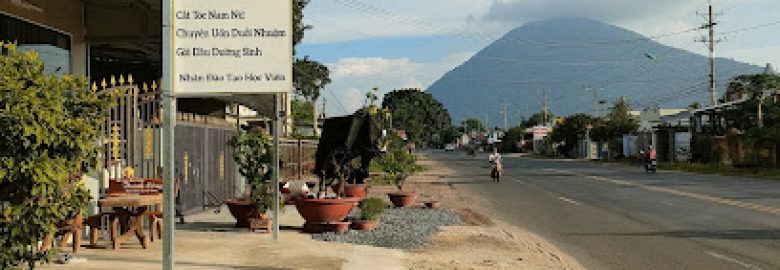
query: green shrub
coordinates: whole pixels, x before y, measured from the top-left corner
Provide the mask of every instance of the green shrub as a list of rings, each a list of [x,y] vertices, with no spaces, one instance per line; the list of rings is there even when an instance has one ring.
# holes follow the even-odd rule
[[[361,211],[361,220],[377,220],[384,211],[387,205],[380,199],[376,198],[367,198],[360,202],[359,207]]]
[[[274,193],[272,184],[270,183],[272,171],[269,169],[272,159],[271,139],[269,135],[260,131],[250,131],[248,132],[236,134],[228,143],[234,150],[234,158],[239,169],[239,173],[247,179],[250,193],[248,198],[253,205],[261,212],[265,212],[273,206]],[[283,200],[279,199],[280,209],[284,209]]]
[[[382,144],[386,147],[387,151],[376,160],[376,165],[389,175],[395,178],[399,190],[402,189],[405,179],[415,173],[424,170],[421,166],[417,165],[417,159],[415,155],[409,153],[400,137],[392,131],[390,135],[385,138]]]
[[[82,173],[94,168],[100,147],[98,143],[103,133],[98,129],[105,121],[113,95],[101,96],[89,88],[86,79],[68,75],[60,76],[43,74],[44,66],[35,52],[19,53],[14,46],[5,44],[3,49],[5,54],[0,57],[0,163],[0,248],[0,269],[19,267],[25,264],[32,269],[38,261],[49,261],[56,249],[42,252],[37,249],[38,242],[46,235],[55,232],[57,223],[83,211],[88,199],[87,193],[78,183],[80,179],[76,177],[69,177],[71,173]]]
[[[382,174],[380,175],[374,176],[369,179],[369,184],[372,186],[389,186],[394,185],[396,184],[396,180],[395,176],[387,174]]]

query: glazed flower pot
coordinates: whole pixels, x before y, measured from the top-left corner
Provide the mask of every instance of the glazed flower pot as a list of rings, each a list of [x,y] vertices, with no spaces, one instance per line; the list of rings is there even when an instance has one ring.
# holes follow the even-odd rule
[[[364,199],[367,195],[369,186],[366,184],[348,184],[345,189],[345,193],[346,197],[351,197],[358,198],[358,200],[360,200]]]
[[[228,206],[228,208],[231,214],[236,220],[235,228],[250,228],[250,219],[259,219],[263,217],[263,213],[259,212],[255,206],[248,201],[242,200],[227,200],[223,202]]]
[[[333,223],[340,222],[346,219],[350,211],[357,201],[355,198],[343,198],[339,199],[304,199],[296,200],[295,203],[296,208],[300,215],[305,219],[306,223]]]
[[[376,227],[379,222],[378,220],[352,220],[352,224],[349,226],[354,230],[366,231],[370,231],[372,230]]]
[[[418,193],[413,191],[400,191],[398,192],[388,193],[389,198],[395,207],[408,207],[413,205],[417,199]]]
[[[309,233],[313,233],[336,232],[344,232],[349,230],[351,222],[337,222],[333,223],[308,223],[304,224],[303,231]]]
[[[347,221],[345,222],[341,222],[328,224],[332,227],[328,228],[332,231],[339,232],[344,232],[348,230],[350,230],[349,229],[351,222]]]

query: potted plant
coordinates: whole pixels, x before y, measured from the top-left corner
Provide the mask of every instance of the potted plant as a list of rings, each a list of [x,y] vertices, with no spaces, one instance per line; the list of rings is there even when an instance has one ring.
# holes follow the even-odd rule
[[[316,159],[314,171],[319,177],[319,188],[315,198],[309,198],[295,201],[296,208],[305,221],[303,230],[307,232],[339,231],[349,224],[347,217],[350,211],[359,201],[358,197],[347,197],[346,184],[352,171],[349,163],[359,156],[363,166],[368,164],[373,159],[381,134],[381,127],[375,116],[364,110],[360,110],[352,115],[327,119],[323,123],[323,132],[315,155]],[[328,194],[327,189],[333,183],[337,183],[334,194]]]
[[[382,155],[376,162],[382,167],[383,171],[395,179],[399,191],[387,194],[395,207],[407,207],[413,205],[417,199],[418,193],[414,191],[404,191],[403,187],[406,179],[411,175],[423,169],[416,163],[416,157],[403,149],[403,143],[398,135],[391,133],[386,139],[387,152]]]
[[[386,207],[385,203],[381,200],[377,198],[369,198],[360,202],[359,206],[360,210],[360,219],[352,220],[351,227],[353,230],[369,231],[373,230],[379,222],[379,217],[384,211]]]
[[[248,194],[241,198],[223,201],[228,207],[230,212],[236,220],[235,228],[246,228],[250,227],[250,221],[254,219],[271,222],[266,214],[267,210],[273,206],[274,194],[272,186],[269,182],[271,172],[268,165],[271,161],[271,153],[270,149],[271,145],[269,136],[261,131],[253,130],[248,132],[235,135],[228,143],[234,150],[234,159],[238,166],[240,172],[247,180],[248,190]],[[280,209],[283,209],[283,200],[280,199]]]
[[[362,200],[367,197],[369,189],[369,185],[363,182],[368,178],[368,170],[363,168],[362,161],[359,157],[351,162],[351,168],[350,175],[349,179],[344,187],[344,193],[345,197],[351,198],[355,198],[359,200]],[[334,186],[334,192],[339,192],[335,188]]]

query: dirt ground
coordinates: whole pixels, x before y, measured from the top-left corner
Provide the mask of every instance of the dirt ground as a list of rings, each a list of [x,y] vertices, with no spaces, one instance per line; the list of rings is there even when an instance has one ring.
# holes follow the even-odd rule
[[[461,226],[446,227],[434,237],[432,244],[427,248],[407,252],[405,265],[410,269],[583,269],[576,261],[542,239],[523,229],[510,226],[489,218],[482,213],[489,213],[486,199],[473,196],[464,190],[451,183],[465,180],[456,178],[455,170],[421,155],[420,163],[426,167],[426,171],[409,179],[404,190],[415,190],[421,193],[419,201],[435,200],[441,203],[442,207],[451,209],[457,213],[465,224]],[[373,194],[380,194],[393,189],[389,187],[373,188]]]
[[[542,239],[522,229],[505,225],[499,221],[488,218],[490,211],[486,199],[474,196],[452,184],[468,180],[456,178],[455,171],[422,156],[421,162],[428,170],[409,179],[404,189],[420,191],[419,202],[437,200],[443,208],[453,209],[466,224],[459,226],[443,227],[428,247],[417,250],[404,251],[339,243],[327,243],[314,240],[299,231],[303,222],[294,207],[288,207],[281,217],[282,229],[278,243],[268,233],[249,233],[245,230],[231,229],[233,220],[226,209],[219,213],[205,212],[189,216],[187,225],[177,225],[175,246],[176,269],[395,269],[583,269],[576,262]],[[137,242],[131,241],[120,250],[113,250],[85,248],[76,255],[88,261],[69,265],[46,265],[43,269],[110,269],[114,270],[147,269],[161,269],[162,245],[159,240],[151,244],[149,249],[141,249]],[[370,195],[387,200],[386,192],[395,191],[395,186],[371,187]]]

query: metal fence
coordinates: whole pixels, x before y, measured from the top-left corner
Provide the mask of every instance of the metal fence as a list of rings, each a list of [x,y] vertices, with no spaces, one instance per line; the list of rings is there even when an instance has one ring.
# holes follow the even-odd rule
[[[199,123],[194,121],[188,120],[180,114],[175,131],[176,136],[175,141],[176,146],[175,153],[176,174],[180,177],[181,185],[181,194],[180,201],[184,210],[218,205],[224,200],[236,197],[240,189],[238,179],[237,167],[234,161],[232,148],[228,146],[228,141],[236,132],[235,128],[209,125],[204,122]]]
[[[107,140],[101,142],[104,148],[101,168],[108,173],[101,174],[101,178],[123,178],[123,168],[132,167],[136,178],[157,178],[161,176],[161,163],[162,149],[161,92],[156,83],[136,85],[131,76],[118,76],[92,84],[92,89],[105,98],[113,98],[114,104],[110,109],[107,121],[100,127]],[[229,139],[237,132],[235,124],[221,118],[182,113],[178,113],[175,131],[175,174],[180,180],[181,187],[179,200],[184,211],[202,207],[219,205],[223,200],[234,198],[243,190],[232,150],[228,145]],[[303,179],[313,177],[317,141],[284,139],[280,143],[281,177],[288,179]],[[108,179],[101,179],[104,186]]]
[[[145,83],[140,85],[134,84],[132,76],[128,76],[126,81],[124,76],[112,77],[108,81],[104,79],[100,84],[101,90],[98,90],[98,83],[93,83],[92,87],[101,97],[113,99],[114,105],[109,110],[107,120],[100,128],[108,140],[101,142],[104,150],[102,154],[103,168],[108,171],[109,177],[113,178],[122,176],[122,167],[130,166],[134,169],[136,177],[154,177],[158,174],[157,169],[161,164],[160,155],[161,148],[160,133],[161,120],[160,115],[160,92],[155,81],[150,85]]]
[[[308,140],[300,140],[282,139],[280,141],[281,177],[287,179],[306,179],[315,177],[313,173],[315,162],[315,155],[318,144],[318,141]]]

